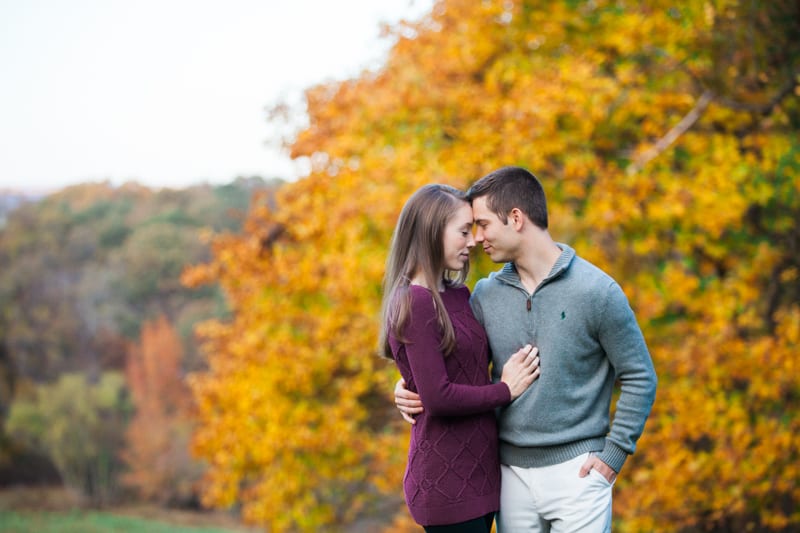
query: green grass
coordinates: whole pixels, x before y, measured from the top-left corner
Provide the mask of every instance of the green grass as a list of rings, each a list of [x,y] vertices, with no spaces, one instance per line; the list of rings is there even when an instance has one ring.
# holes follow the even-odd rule
[[[182,526],[156,521],[93,511],[49,512],[34,512],[0,511],[0,532],[5,533],[150,533],[229,533],[234,530],[223,529],[214,527],[198,527]]]

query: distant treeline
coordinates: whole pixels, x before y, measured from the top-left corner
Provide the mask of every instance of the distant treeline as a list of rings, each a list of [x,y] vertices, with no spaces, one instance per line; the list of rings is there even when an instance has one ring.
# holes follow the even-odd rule
[[[37,453],[44,460],[54,446],[64,446],[46,432],[46,414],[37,411],[36,401],[46,389],[51,396],[67,376],[87,384],[86,391],[125,373],[127,356],[139,341],[144,323],[168,323],[180,339],[181,375],[205,366],[192,331],[197,322],[227,315],[225,300],[218,287],[187,288],[179,279],[184,268],[210,259],[208,235],[238,232],[253,202],[269,202],[282,181],[240,177],[228,185],[200,185],[182,189],[152,189],[133,183],[117,186],[106,183],[83,184],[38,198],[1,193],[0,234],[0,486],[38,478],[36,472],[20,467],[19,460],[32,462]],[[49,457],[62,477],[75,465]],[[106,450],[114,463],[118,461],[120,442]],[[123,426],[135,408],[128,401],[120,420]],[[14,421],[8,419],[16,402],[27,402],[25,409],[17,409]],[[129,398],[123,379],[116,394]]]
[[[34,202],[39,200],[45,195],[31,193],[19,192],[0,189],[0,229],[5,225],[9,213],[16,209],[21,205],[28,202]]]

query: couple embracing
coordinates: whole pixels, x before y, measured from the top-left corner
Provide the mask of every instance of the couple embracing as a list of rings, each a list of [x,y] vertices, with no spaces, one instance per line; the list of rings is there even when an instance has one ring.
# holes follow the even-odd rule
[[[612,486],[627,457],[633,453],[655,398],[656,374],[644,339],[623,290],[610,276],[576,255],[573,249],[550,238],[545,195],[538,179],[523,167],[504,167],[480,179],[465,193],[445,185],[426,185],[414,193],[404,206],[394,232],[385,274],[381,339],[382,354],[395,360],[402,378],[395,390],[395,400],[404,417],[413,424],[403,489],[412,517],[428,532],[490,533],[496,514],[498,532],[610,532],[612,516]],[[472,295],[464,284],[469,265],[469,251],[477,242],[502,269],[477,282]],[[612,423],[610,405],[615,381],[621,387]]]

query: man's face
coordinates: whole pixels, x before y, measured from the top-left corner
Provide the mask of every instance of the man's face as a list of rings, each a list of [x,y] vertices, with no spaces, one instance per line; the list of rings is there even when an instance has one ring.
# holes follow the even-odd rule
[[[495,212],[489,209],[486,204],[486,197],[477,197],[472,203],[473,218],[476,226],[475,237],[476,243],[481,244],[484,250],[495,264],[513,260],[513,245],[517,233],[509,223],[504,224]]]

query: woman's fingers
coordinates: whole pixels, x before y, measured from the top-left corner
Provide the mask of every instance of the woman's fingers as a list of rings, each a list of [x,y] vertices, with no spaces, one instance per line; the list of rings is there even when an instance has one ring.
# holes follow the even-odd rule
[[[399,410],[406,413],[411,414],[417,414],[423,411],[423,408],[421,402],[409,403],[402,402],[400,401],[396,401],[396,405]]]
[[[407,414],[401,410],[400,412],[403,419],[413,425],[414,424],[416,423],[416,420],[411,416]]]

